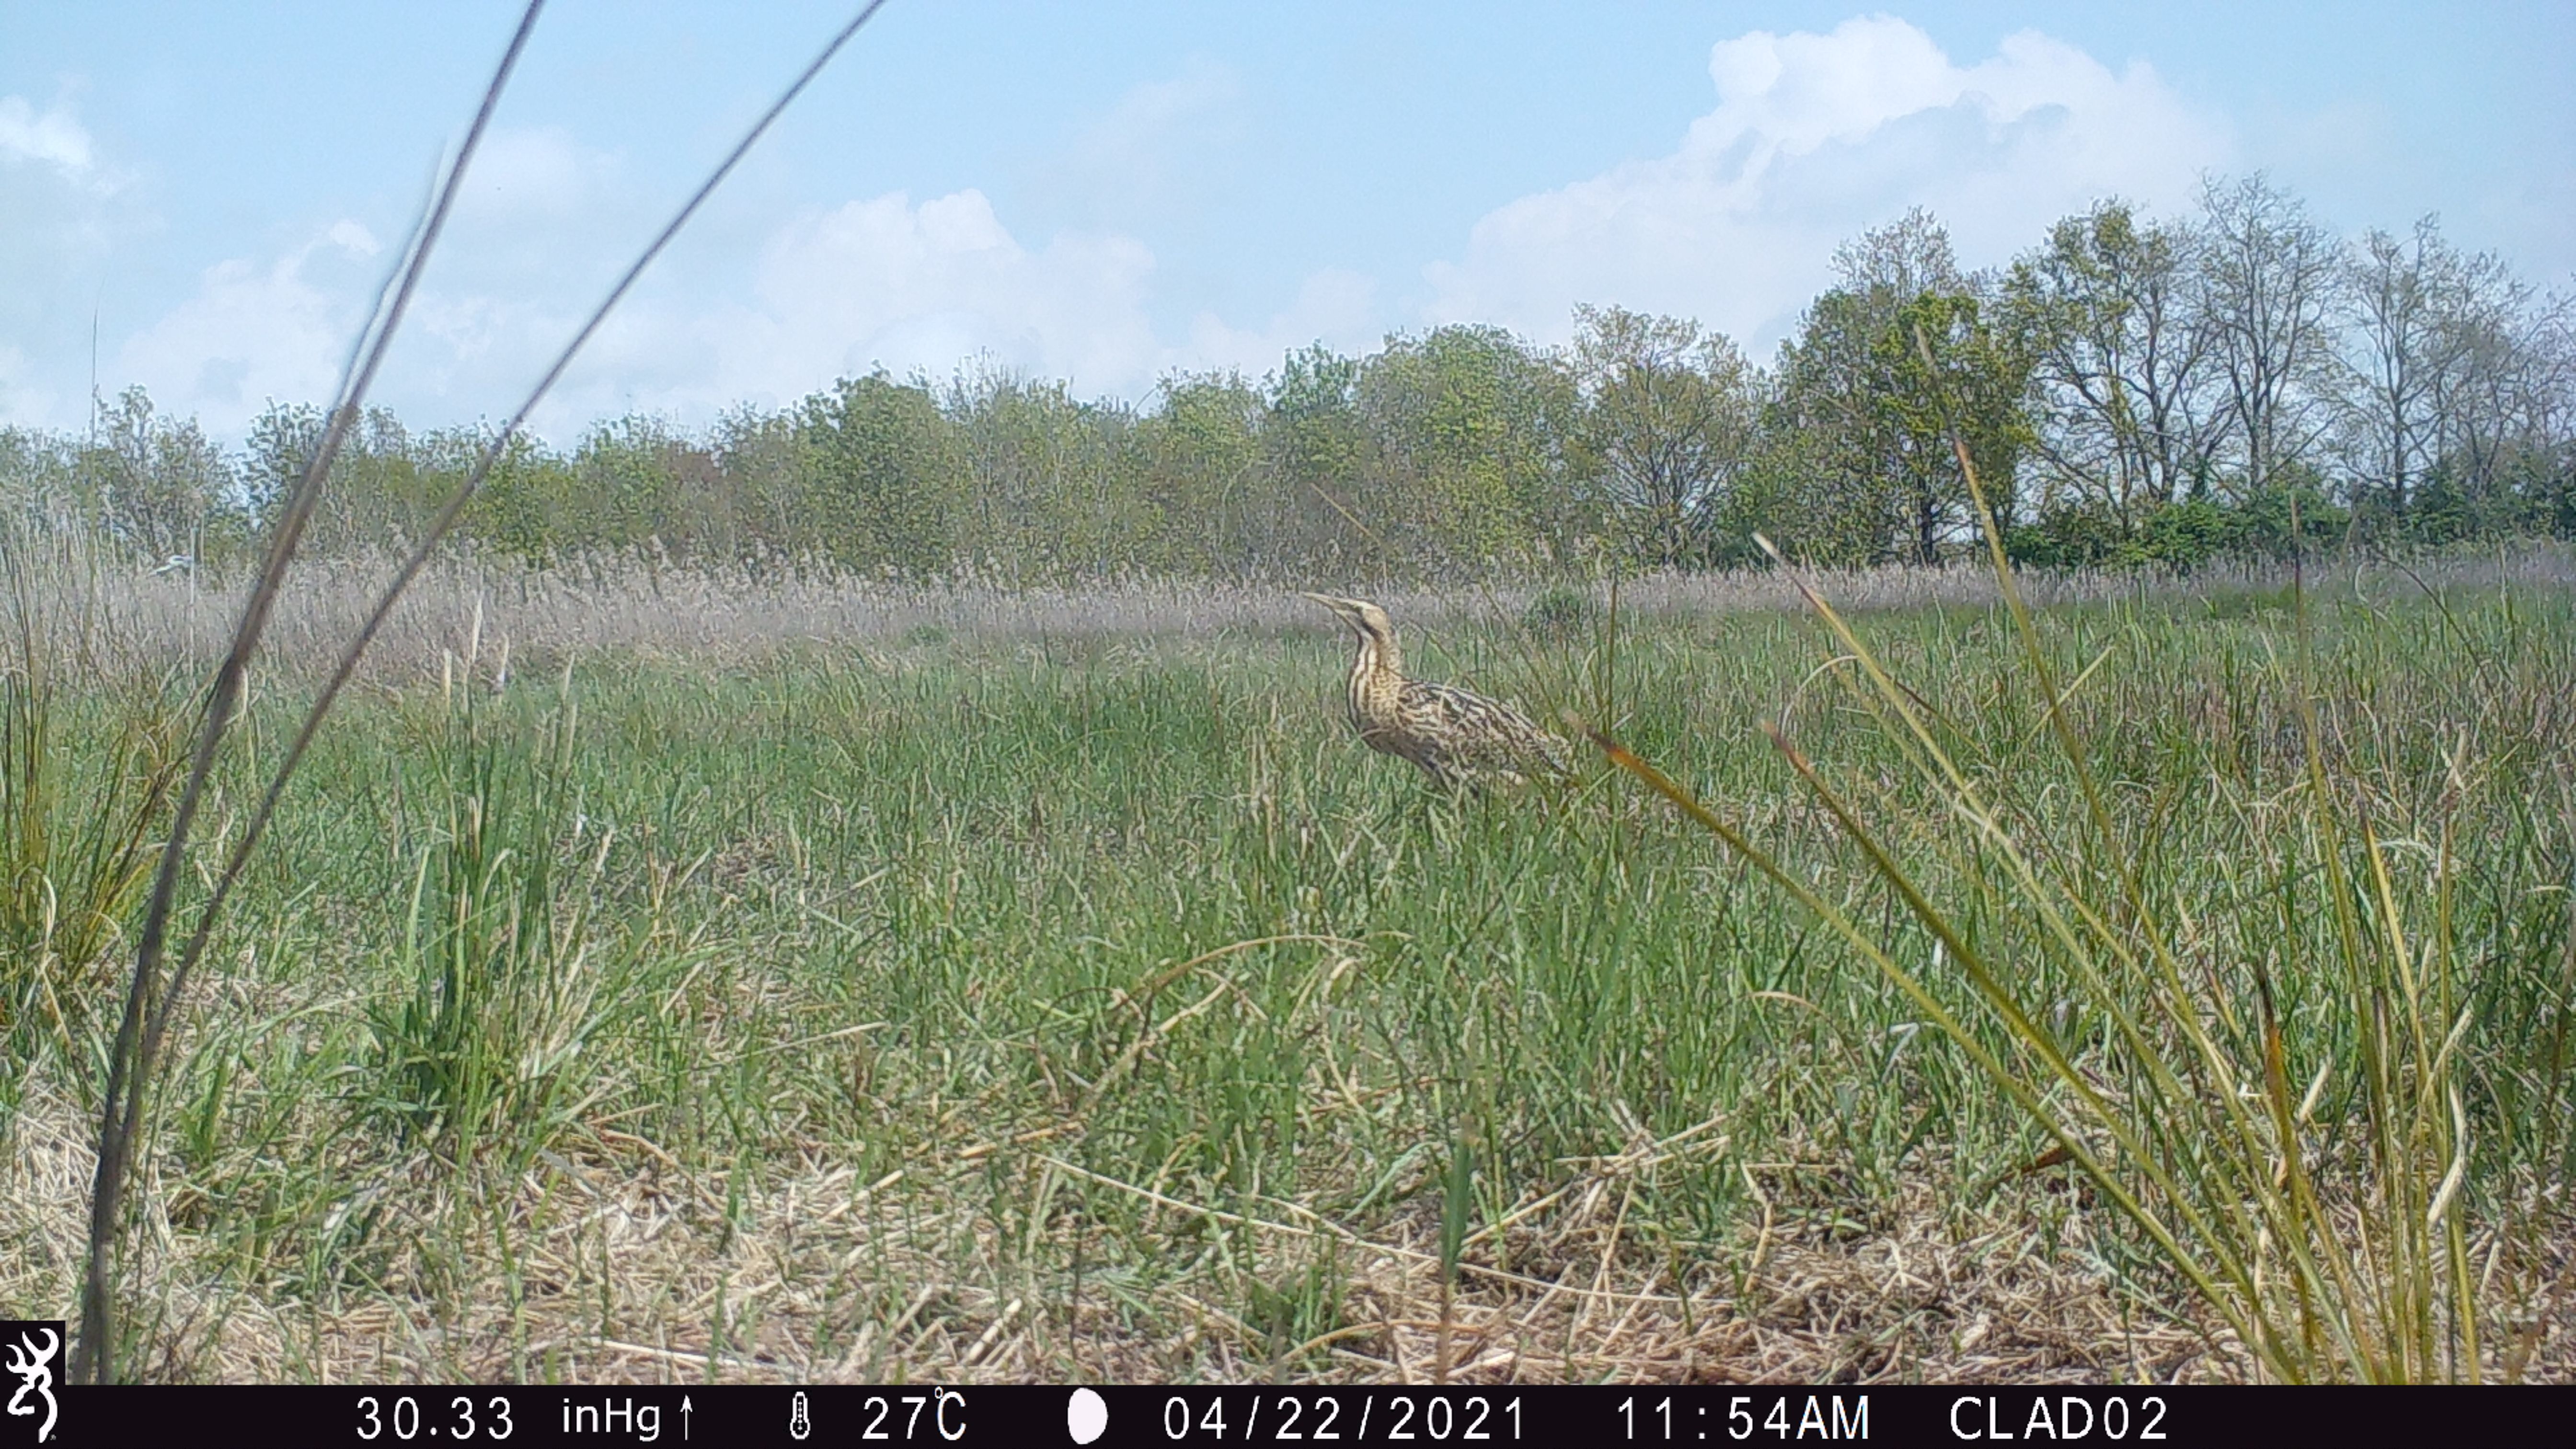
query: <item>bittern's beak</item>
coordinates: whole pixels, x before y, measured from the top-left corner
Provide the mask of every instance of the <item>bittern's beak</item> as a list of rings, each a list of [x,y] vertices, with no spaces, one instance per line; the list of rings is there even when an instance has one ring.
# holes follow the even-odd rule
[[[1366,633],[1357,601],[1314,593],[1300,593],[1302,597],[1322,605],[1331,610],[1344,625],[1358,635]]]

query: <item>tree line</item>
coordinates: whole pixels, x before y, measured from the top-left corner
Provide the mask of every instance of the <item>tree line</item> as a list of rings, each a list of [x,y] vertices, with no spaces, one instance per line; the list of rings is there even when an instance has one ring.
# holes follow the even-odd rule
[[[1544,349],[1495,326],[1455,325],[1391,337],[1364,357],[1311,346],[1258,380],[1233,372],[1173,374],[1142,405],[1075,398],[1065,384],[982,365],[947,380],[856,376],[775,412],[743,407],[696,431],[640,414],[598,424],[567,450],[517,438],[462,525],[479,550],[544,566],[640,557],[676,565],[1040,582],[1124,574],[1214,577],[1436,576],[1499,568],[1712,567],[1750,560],[1757,531],[1820,563],[1935,562],[1981,541],[1952,437],[1971,455],[2012,554],[2045,566],[2194,565],[2225,554],[2287,550],[2305,533],[2378,545],[2576,532],[2576,304],[2532,288],[2495,255],[2462,253],[2429,217],[2406,232],[2335,238],[2291,194],[2259,176],[2207,182],[2194,215],[2158,221],[2117,200],[2065,218],[2008,267],[1963,270],[1940,223],[1919,209],[1838,249],[1833,274],[1767,368],[1694,320],[1582,306],[1571,345]],[[145,560],[242,559],[322,432],[316,407],[274,403],[229,450],[136,390],[103,405],[89,435],[0,429],[0,498],[20,513],[91,529]],[[373,409],[345,447],[307,548],[360,553],[413,536],[485,445],[476,428],[416,432]]]

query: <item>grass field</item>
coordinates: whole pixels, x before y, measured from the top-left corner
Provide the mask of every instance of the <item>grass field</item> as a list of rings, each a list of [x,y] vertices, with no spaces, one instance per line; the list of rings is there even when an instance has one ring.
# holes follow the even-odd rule
[[[1584,782],[1565,794],[1452,800],[1354,742],[1338,715],[1344,643],[1322,613],[1264,602],[1222,629],[973,628],[924,619],[863,638],[568,650],[439,618],[327,727],[191,995],[157,1116],[127,1288],[142,1371],[175,1377],[670,1378],[2242,1378],[2259,1367],[2205,1292],[2089,1179],[2047,1162],[2052,1138],[1853,943],[1587,745]],[[2048,882],[2078,896],[2115,853],[2135,894],[2103,905],[2102,940],[2158,932],[2211,1035],[2262,1056],[2255,1000],[2275,1011],[2321,1216],[2367,1236],[2400,1162],[2466,1169],[2431,1209],[2462,1233],[2419,1311],[2492,1373],[2576,1373],[2566,1182],[2576,804],[2576,596],[2558,581],[2315,580],[2301,620],[2286,578],[2053,604],[2038,626],[2117,850],[2086,835],[2083,792],[2003,609],[1972,601],[1869,610],[1852,624]],[[2122,1043],[2069,953],[1816,620],[1777,608],[1566,611],[1552,631],[1466,597],[1413,606],[1412,666],[1610,727],[1830,902],[2048,1100],[2062,1097],[1757,724],[1773,720],[2115,1105],[2147,1100],[2139,1047]],[[53,1318],[74,1302],[95,1104],[120,961],[112,938],[85,964],[20,890],[0,1203],[0,1309]],[[112,750],[179,699],[134,660],[62,668],[48,703],[57,798],[11,807],[21,881],[31,812],[67,839],[96,809]],[[2405,1000],[2449,1049],[2405,1057],[2436,1101],[2431,1138],[2374,1156],[2373,1052],[2329,857],[2352,871],[2365,929],[2399,932]],[[225,831],[303,696],[291,669],[263,681],[209,821]],[[2378,841],[2318,833],[2334,810]]]

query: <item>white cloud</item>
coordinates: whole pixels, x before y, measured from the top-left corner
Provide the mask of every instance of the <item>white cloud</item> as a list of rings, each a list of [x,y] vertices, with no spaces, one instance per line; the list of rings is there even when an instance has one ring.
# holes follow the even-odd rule
[[[1352,296],[1366,297],[1364,281],[1328,274],[1264,329],[1239,333],[1203,316],[1193,337],[1222,356],[1160,340],[1147,309],[1155,258],[1126,236],[1066,230],[1039,246],[1014,237],[979,190],[920,200],[895,192],[803,216],[775,229],[748,259],[669,258],[603,327],[533,420],[541,432],[566,442],[594,420],[642,408],[698,422],[743,402],[775,407],[873,368],[941,377],[979,355],[1090,392],[1142,397],[1165,369],[1209,364],[1276,365],[1274,333],[1302,340],[1348,327]],[[490,195],[450,240],[459,268],[434,263],[376,395],[424,426],[501,415],[572,333],[596,289],[564,278],[609,256],[592,229],[549,220],[541,196],[547,184],[582,185],[581,174],[537,166],[524,206]],[[374,269],[352,264],[381,250],[372,233],[343,221],[272,261],[232,259],[204,272],[196,293],[124,344],[115,374],[141,382],[170,411],[198,414],[218,436],[234,435],[271,400],[318,401],[328,396],[374,281]],[[554,254],[521,267],[502,260],[518,249]],[[585,233],[547,249],[541,239],[568,229]]]
[[[757,271],[757,291],[774,330],[766,340],[785,344],[795,374],[851,372],[872,366],[941,369],[980,350],[1046,375],[1095,379],[1110,386],[1152,371],[1159,351],[1143,310],[1154,257],[1129,237],[1065,233],[1033,252],[1011,236],[980,192],[971,189],[913,205],[900,193],[854,203],[786,228],[765,250]]]
[[[2232,146],[2224,125],[2183,101],[2141,60],[2116,73],[2079,49],[2027,30],[2004,39],[1993,57],[1962,68],[1912,24],[1880,15],[1847,21],[1828,34],[1753,32],[1716,44],[1709,60],[1719,105],[1692,123],[1677,151],[1505,204],[1474,225],[1464,258],[1425,269],[1434,290],[1430,320],[1497,321],[1542,338],[1563,339],[1576,302],[1606,302],[1697,317],[1757,347],[1777,339],[1829,276],[1830,253],[1841,240],[1923,204],[1945,221],[1968,265],[1994,265],[2028,244],[2052,220],[2114,193],[2158,210],[2187,205],[2202,169],[2225,165]]]
[[[325,403],[335,386],[368,291],[364,275],[347,264],[373,257],[382,249],[373,234],[357,222],[341,220],[262,268],[246,259],[227,260],[205,271],[196,294],[129,339],[118,352],[118,375],[145,385],[165,412],[196,415],[219,434],[236,433],[271,401]]]
[[[1255,376],[1276,367],[1285,351],[1322,339],[1349,348],[1376,339],[1382,315],[1371,280],[1354,273],[1324,270],[1308,278],[1290,304],[1259,326],[1237,329],[1210,312],[1198,313],[1179,340],[1159,335],[1149,311],[1156,259],[1142,243],[1123,235],[1066,230],[1035,247],[1015,237],[980,191],[971,189],[920,201],[893,192],[797,219],[776,231],[757,254],[747,301],[709,306],[675,296],[641,299],[606,325],[537,421],[550,432],[578,429],[586,420],[639,407],[699,419],[741,402],[779,407],[846,377],[881,368],[901,379],[917,372],[940,379],[978,358],[1039,377],[1066,379],[1078,393],[1142,399],[1171,370],[1235,367]]]
[[[90,135],[70,114],[58,106],[39,114],[22,96],[0,96],[0,160],[14,164],[29,161],[49,164],[70,177],[85,177],[92,171],[93,151]]]
[[[512,405],[570,335],[644,225],[620,155],[584,146],[563,129],[498,129],[488,136],[477,154],[446,232],[373,395],[424,427],[495,416]],[[116,376],[143,384],[168,411],[196,414],[217,436],[234,436],[270,402],[326,402],[379,279],[385,244],[363,224],[345,218],[320,228],[278,255],[227,259],[202,273],[194,293],[127,340],[116,354]],[[616,413],[641,400],[638,390],[671,383],[668,363],[647,354],[636,359],[633,374],[594,389],[592,413],[551,408],[547,420],[572,432],[598,413]]]
[[[715,405],[743,400],[783,403],[841,377],[881,367],[900,376],[918,370],[941,376],[979,352],[1041,376],[1069,378],[1084,389],[1123,389],[1149,383],[1165,357],[1144,309],[1154,258],[1143,245],[1126,237],[1067,232],[1036,248],[1024,245],[1002,224],[983,193],[971,189],[919,202],[895,192],[798,219],[771,236],[753,268],[752,302],[692,314],[646,307],[614,336],[603,336],[584,372],[614,375],[657,354],[682,375],[668,378],[678,392]]]
[[[379,393],[399,411],[443,423],[500,415],[539,375],[641,242],[661,223],[664,198],[641,192],[620,153],[588,146],[560,127],[494,129],[477,151],[449,222],[386,367]],[[633,389],[620,383],[604,406],[620,412]],[[667,279],[673,262],[666,256],[654,275]],[[559,404],[548,416],[566,422]]]
[[[1288,305],[1257,326],[1236,328],[1209,310],[1197,313],[1180,339],[1159,335],[1148,312],[1156,260],[1144,245],[1130,237],[1065,231],[1037,249],[1016,240],[980,192],[968,190],[914,204],[900,193],[852,203],[785,228],[766,247],[757,271],[758,307],[704,317],[695,327],[716,357],[714,398],[783,401],[873,367],[940,376],[979,354],[1038,376],[1068,379],[1078,392],[1141,398],[1170,370],[1235,368],[1256,376],[1275,368],[1286,351],[1321,340],[1346,349],[1376,341],[1384,317],[1374,282],[1359,273],[1329,268],[1309,275]]]

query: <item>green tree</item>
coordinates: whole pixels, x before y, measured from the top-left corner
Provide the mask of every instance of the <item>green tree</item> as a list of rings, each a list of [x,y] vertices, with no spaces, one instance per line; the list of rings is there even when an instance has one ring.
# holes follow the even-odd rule
[[[970,499],[960,552],[984,569],[1014,578],[1061,578],[1137,567],[1145,523],[1131,460],[1133,417],[1123,405],[1080,403],[1061,381],[1035,381],[1015,372],[989,367],[959,376],[943,404],[961,448]]]
[[[804,530],[811,513],[805,498],[809,480],[797,414],[792,411],[768,412],[745,404],[720,415],[710,432],[709,448],[734,500],[732,513],[741,538],[735,561],[757,570],[799,567],[820,557],[815,542]]]
[[[1575,475],[1581,400],[1568,369],[1499,327],[1452,325],[1418,338],[1395,338],[1361,370],[1357,402],[1376,440],[1376,467],[1357,505],[1371,527],[1405,538],[1417,566],[1456,566],[1564,555],[1590,534]]]
[[[1147,565],[1191,574],[1248,573],[1257,562],[1247,528],[1265,459],[1260,430],[1267,409],[1258,391],[1237,373],[1174,375],[1161,385],[1157,407],[1139,423],[1143,494],[1155,544]]]
[[[2423,421],[2432,438],[2424,483],[2454,500],[2473,533],[2541,527],[2551,457],[2565,461],[2576,425],[2576,297],[2537,295],[2492,253],[2467,258],[2453,254],[2432,259],[2433,327],[2418,375],[2425,376]],[[2394,422],[2394,393],[2366,389],[2378,417]],[[2360,329],[2377,355],[2378,328]],[[2387,375],[2372,367],[2365,374],[2382,381]]]
[[[1949,437],[1953,430],[1970,455],[1999,529],[2010,529],[2018,518],[2018,466],[2033,434],[2025,406],[2032,364],[2027,339],[1989,323],[1982,299],[1970,291],[1926,291],[1901,308],[1892,327],[1877,340],[1882,373],[1892,384],[1880,403],[1904,439],[1905,501],[1913,559],[1926,563],[1937,561],[1941,540],[1975,524],[1972,504]]]
[[[1585,402],[1581,430],[1624,542],[1634,557],[1667,567],[1707,557],[1714,522],[1726,511],[1752,451],[1759,402],[1753,376],[1740,352],[1722,334],[1704,333],[1696,321],[1578,305],[1571,365]]]
[[[631,416],[600,424],[585,435],[569,461],[568,493],[573,512],[559,521],[558,546],[585,551],[640,554],[685,564],[726,563],[738,558],[744,540],[731,484],[711,449],[655,417]]]
[[[132,552],[156,564],[174,558],[195,559],[212,539],[221,552],[226,541],[246,534],[241,495],[228,458],[204,434],[194,419],[177,419],[158,413],[144,388],[130,386],[102,413],[100,441],[81,452],[81,467],[100,527]]]
[[[1268,412],[1262,427],[1266,464],[1261,512],[1246,522],[1254,553],[1265,565],[1328,572],[1393,565],[1374,530],[1364,526],[1354,506],[1375,463],[1375,440],[1357,401],[1361,359],[1340,355],[1319,343],[1288,355],[1268,386]]]
[[[389,409],[368,408],[349,429],[306,531],[304,546],[317,554],[343,556],[401,545],[418,535],[471,467],[480,448],[458,434],[413,435]],[[321,408],[307,404],[273,404],[254,420],[248,432],[244,490],[264,529],[270,523],[309,463],[325,426]],[[470,512],[464,525],[469,536],[484,537],[479,512]],[[540,538],[519,553],[531,559],[547,558]]]
[[[1976,286],[1956,270],[1945,231],[1921,211],[1846,245],[1836,256],[1842,284],[1817,299],[1784,351],[1766,427],[1799,436],[1784,448],[1816,468],[1797,502],[1801,528],[1790,537],[1815,556],[1852,564],[1900,557],[1930,564],[1973,517],[1947,432],[1954,425],[1967,445],[2003,527],[2014,520],[2014,475],[2030,434],[2024,402],[2032,366],[2027,342],[1992,324]],[[1928,367],[1916,340],[1918,331],[1934,355]]]
[[[43,429],[0,425],[0,509],[45,526],[88,526],[94,505],[83,481],[79,448],[73,440]]]
[[[957,561],[955,547],[963,496],[961,459],[953,431],[926,385],[896,383],[881,371],[841,382],[832,391],[807,398],[800,411],[799,433],[808,480],[802,530],[815,541],[819,555],[844,568],[920,579],[946,573]]]

